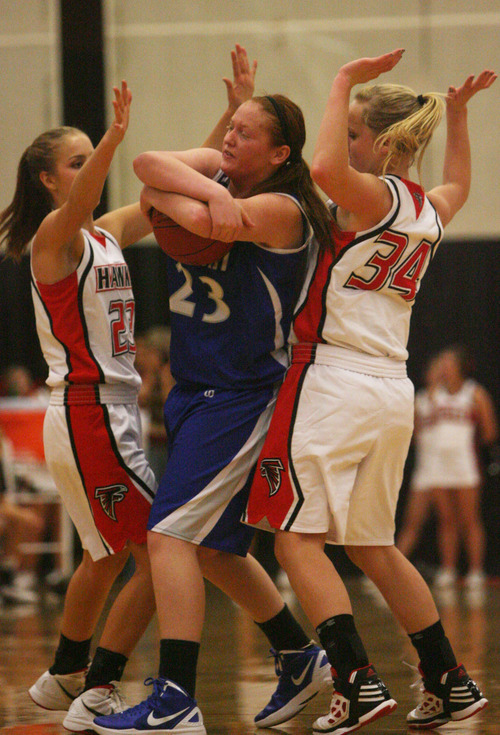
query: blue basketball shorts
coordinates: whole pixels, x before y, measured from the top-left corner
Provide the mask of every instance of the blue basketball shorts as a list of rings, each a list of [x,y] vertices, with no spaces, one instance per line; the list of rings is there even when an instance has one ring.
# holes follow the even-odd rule
[[[246,556],[254,531],[240,521],[246,506],[255,466],[267,432],[276,399],[276,389],[272,387],[248,390],[227,390],[217,389],[195,390],[177,384],[171,391],[165,404],[164,415],[168,439],[168,461],[152,506],[148,524],[150,530],[214,549]]]

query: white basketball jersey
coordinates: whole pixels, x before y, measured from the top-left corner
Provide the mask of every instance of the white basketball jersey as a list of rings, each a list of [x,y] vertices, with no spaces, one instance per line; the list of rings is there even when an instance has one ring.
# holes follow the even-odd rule
[[[291,342],[324,343],[354,350],[374,356],[385,356],[402,362],[408,358],[407,345],[411,311],[421,280],[442,237],[443,229],[436,211],[419,185],[389,174],[385,180],[393,196],[393,204],[387,216],[373,228],[359,232],[342,232],[334,221],[333,228],[335,254],[316,248],[310,261],[305,283],[297,306]],[[331,212],[335,214],[335,206],[330,201]]]
[[[467,379],[456,393],[450,393],[443,387],[439,387],[435,392],[433,400],[435,428],[433,432],[433,444],[432,451],[437,452],[449,452],[459,455],[474,452],[477,427],[477,418],[475,404],[475,395],[477,388],[477,383],[471,379]]]
[[[109,233],[101,229],[96,236],[83,229],[85,245],[81,261],[74,272],[59,282],[49,285],[37,282],[32,272],[32,291],[38,335],[43,353],[49,369],[47,384],[52,388],[70,384],[124,384],[138,390],[141,380],[134,366],[136,349],[134,338],[135,303],[128,268],[118,243]]]

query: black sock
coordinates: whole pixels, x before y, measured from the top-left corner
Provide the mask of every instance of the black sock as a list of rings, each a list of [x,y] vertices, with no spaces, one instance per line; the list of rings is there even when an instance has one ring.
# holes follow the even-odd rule
[[[160,639],[160,654],[159,677],[167,679],[172,681],[184,688],[191,697],[195,698],[196,676],[196,672],[198,656],[200,646],[199,642],[174,639]]]
[[[310,643],[310,639],[299,624],[285,604],[282,610],[275,616],[269,620],[262,623],[256,623],[266,636],[270,642],[272,647],[277,651],[298,650],[305,647]]]
[[[89,662],[89,656],[91,643],[91,639],[83,641],[74,641],[67,638],[61,633],[58,647],[55,654],[54,662],[49,671],[52,674],[68,674],[80,671],[86,668]]]
[[[368,656],[356,629],[353,616],[349,614],[341,614],[328,619],[319,625],[316,629],[322,645],[332,666],[341,680],[347,680],[353,670],[365,667],[369,664]]]
[[[86,677],[85,690],[115,681],[120,681],[126,664],[128,659],[125,655],[111,651],[101,647],[97,647],[92,662]]]
[[[445,634],[441,621],[439,619],[436,623],[428,627],[423,630],[409,635],[411,641],[419,655],[421,668],[426,678],[433,678],[441,676],[444,672],[456,667],[457,661],[448,639]]]

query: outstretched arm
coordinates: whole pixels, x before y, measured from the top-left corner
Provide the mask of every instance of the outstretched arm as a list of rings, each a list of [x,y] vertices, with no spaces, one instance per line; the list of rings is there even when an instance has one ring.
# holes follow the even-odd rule
[[[348,116],[351,90],[357,84],[366,83],[391,70],[402,58],[405,49],[398,49],[378,57],[357,59],[341,67],[333,82],[322,121],[312,160],[311,171],[312,177],[321,189],[336,203],[344,209],[354,213],[366,211],[378,206],[382,183],[375,176],[356,171],[349,163],[348,133]],[[378,212],[375,212],[375,222],[379,219]]]
[[[124,80],[120,88],[114,87],[115,98],[113,102],[115,117],[113,122],[102,138],[73,181],[67,200],[44,219],[35,238],[35,243],[38,250],[47,248],[54,252],[70,244],[84,224],[92,214],[99,202],[112,159],[116,149],[123,139],[128,128],[130,108],[132,96]]]
[[[467,200],[470,188],[471,174],[471,162],[470,147],[467,120],[467,103],[478,91],[489,88],[498,76],[491,70],[484,70],[476,77],[470,75],[461,87],[457,88],[450,86],[446,98],[447,135],[443,173],[443,184],[432,189],[428,194],[429,198],[436,208],[440,216],[443,226],[447,225]]]
[[[228,106],[226,110],[204,143],[202,147],[209,147],[218,150],[222,150],[222,142],[227,130],[230,120],[239,106],[244,102],[253,96],[255,77],[257,66],[256,60],[250,65],[245,48],[236,43],[235,49],[231,51],[233,74],[233,82],[228,78],[223,78],[227,90]]]
[[[136,203],[119,208],[105,214],[96,221],[95,224],[111,233],[116,239],[122,249],[132,244],[136,243],[152,232],[152,225],[149,218],[141,209],[140,205],[137,201]]]

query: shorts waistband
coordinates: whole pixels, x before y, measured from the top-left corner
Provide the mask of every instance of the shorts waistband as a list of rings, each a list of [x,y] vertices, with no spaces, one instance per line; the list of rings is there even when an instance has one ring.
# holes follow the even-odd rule
[[[377,356],[333,345],[314,343],[300,343],[292,346],[292,363],[306,363],[328,365],[378,377],[401,378],[407,378],[406,362],[383,356]]]
[[[50,399],[50,405],[84,405],[107,404],[128,404],[137,402],[138,392],[135,388],[126,385],[110,384],[74,384],[72,385],[60,386],[52,389]]]

